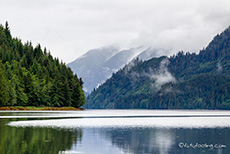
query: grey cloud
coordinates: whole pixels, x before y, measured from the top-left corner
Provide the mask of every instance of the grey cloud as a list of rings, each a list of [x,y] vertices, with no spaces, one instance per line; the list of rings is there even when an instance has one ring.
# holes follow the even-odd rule
[[[164,85],[166,83],[171,82],[175,83],[176,81],[176,80],[173,76],[168,70],[168,68],[169,60],[167,59],[165,59],[161,61],[159,70],[156,72],[152,74],[149,74],[151,79],[153,79],[155,81],[153,85],[153,86],[159,90],[163,84]]]
[[[221,63],[219,61],[217,64],[217,72],[220,73],[221,73],[223,69]]]
[[[9,21],[13,35],[19,37],[24,41],[30,40],[35,44],[40,43],[50,49],[52,54],[67,62],[69,62],[84,54],[87,50],[115,44],[119,45],[122,49],[126,49],[141,46],[145,46],[155,48],[163,48],[166,52],[161,54],[171,54],[180,50],[191,51],[197,51],[205,47],[215,34],[219,33],[229,26],[230,16],[230,0],[172,0],[104,0],[33,0],[35,1],[23,0],[20,1],[16,0],[1,0],[0,11],[1,16],[0,23],[4,24],[5,21]]]
[[[152,86],[151,88],[155,91],[157,91],[161,89],[161,86],[165,84],[170,82],[175,83],[177,82],[175,78],[168,70],[169,61],[166,57],[166,59],[161,60],[159,68],[149,68],[148,72],[134,72],[136,71],[129,72],[135,65],[136,67],[136,63],[133,62],[135,61],[130,62],[125,68],[125,74],[129,77],[132,84],[137,84],[141,77],[150,78],[148,79],[152,80]],[[171,90],[173,89],[168,89],[168,93]]]

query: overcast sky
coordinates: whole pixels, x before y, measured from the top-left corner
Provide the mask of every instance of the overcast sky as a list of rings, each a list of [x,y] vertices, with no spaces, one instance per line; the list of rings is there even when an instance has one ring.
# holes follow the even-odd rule
[[[189,51],[193,52],[198,51],[207,45],[216,34],[221,32],[230,25],[230,0],[0,0],[0,23],[3,24],[8,20],[13,37],[19,37],[23,42],[32,41],[33,45],[40,44],[50,50],[52,55],[59,58],[68,63],[76,59],[87,51],[91,49],[109,46],[118,46],[123,49],[128,48],[142,46],[151,46],[155,48],[161,48],[176,52],[179,50]]]

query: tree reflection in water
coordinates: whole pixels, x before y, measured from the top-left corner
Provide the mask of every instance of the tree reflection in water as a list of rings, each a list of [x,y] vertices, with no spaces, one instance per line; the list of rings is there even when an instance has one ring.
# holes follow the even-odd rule
[[[3,154],[57,154],[61,152],[59,151],[64,151],[69,149],[71,148],[73,144],[77,144],[81,139],[82,133],[82,129],[67,130],[61,129],[47,128],[43,128],[35,127],[37,128],[29,127],[24,127],[26,128],[21,127],[17,128],[18,127],[12,127],[5,125],[9,122],[9,119],[0,119],[0,153]],[[11,119],[10,119],[11,122],[13,120]]]

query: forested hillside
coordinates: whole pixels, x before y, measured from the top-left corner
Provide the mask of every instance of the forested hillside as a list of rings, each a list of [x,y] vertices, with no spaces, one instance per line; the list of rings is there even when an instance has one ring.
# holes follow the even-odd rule
[[[214,37],[207,47],[199,52],[199,54],[192,53],[186,53],[182,51],[170,57],[164,57],[154,58],[147,61],[143,61],[137,58],[116,73],[102,85],[91,93],[87,98],[86,108],[120,108],[124,109],[129,108],[165,109],[230,109],[230,27],[223,32]]]
[[[83,85],[83,81],[75,75],[73,73],[69,67],[68,69],[63,62],[60,62],[58,58],[53,58],[50,53],[46,49],[42,49],[39,44],[35,47],[33,47],[31,41],[23,44],[21,40],[17,38],[12,37],[7,21],[5,26],[0,25],[0,106],[56,106],[54,107],[66,106],[81,107],[85,102],[85,97],[82,89]]]

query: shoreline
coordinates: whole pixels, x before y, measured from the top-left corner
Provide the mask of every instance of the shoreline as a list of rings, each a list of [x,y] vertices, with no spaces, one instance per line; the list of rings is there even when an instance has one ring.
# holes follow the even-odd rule
[[[25,110],[29,111],[33,111],[46,110],[46,111],[50,110],[53,111],[51,110],[56,111],[82,111],[86,109],[82,108],[68,107],[44,107],[28,106],[25,107],[21,106],[7,106],[5,107],[0,107],[0,111],[21,111]]]

